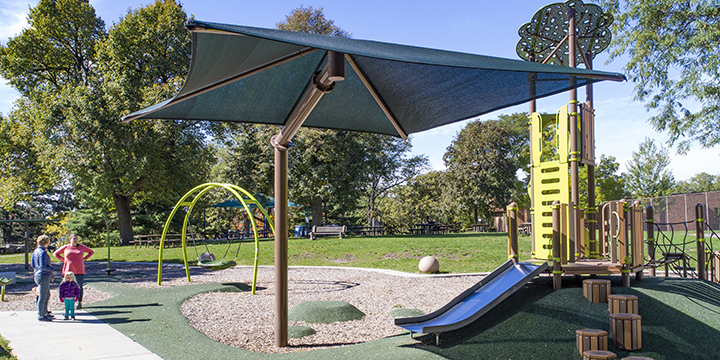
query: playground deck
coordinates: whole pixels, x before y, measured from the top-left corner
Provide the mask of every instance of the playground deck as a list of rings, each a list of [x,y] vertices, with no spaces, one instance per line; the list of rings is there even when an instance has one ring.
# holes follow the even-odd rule
[[[565,274],[572,275],[590,275],[621,274],[622,267],[623,267],[621,263],[614,263],[609,260],[601,259],[580,259],[572,263],[562,264],[562,269]],[[636,273],[642,271],[646,268],[651,268],[648,266],[640,265],[630,269],[630,273]]]

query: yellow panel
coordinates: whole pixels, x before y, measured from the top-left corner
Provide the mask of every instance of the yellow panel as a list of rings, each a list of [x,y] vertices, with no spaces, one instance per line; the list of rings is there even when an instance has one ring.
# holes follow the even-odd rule
[[[532,125],[532,142],[533,146],[532,161],[533,183],[529,192],[533,195],[534,203],[533,219],[532,223],[535,248],[534,258],[543,260],[551,258],[552,252],[551,248],[552,240],[552,203],[557,200],[561,203],[566,203],[570,202],[569,166],[567,161],[568,157],[569,140],[567,106],[563,106],[556,115],[533,113],[531,117]],[[561,119],[557,124],[557,134],[554,140],[555,146],[558,150],[559,160],[541,162],[542,142],[542,130],[549,125],[557,121],[556,119]]]

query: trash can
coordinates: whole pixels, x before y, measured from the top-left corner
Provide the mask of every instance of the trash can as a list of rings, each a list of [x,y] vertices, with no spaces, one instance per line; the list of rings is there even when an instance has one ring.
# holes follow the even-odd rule
[[[308,236],[308,226],[306,225],[295,225],[294,228],[294,237],[304,237]]]

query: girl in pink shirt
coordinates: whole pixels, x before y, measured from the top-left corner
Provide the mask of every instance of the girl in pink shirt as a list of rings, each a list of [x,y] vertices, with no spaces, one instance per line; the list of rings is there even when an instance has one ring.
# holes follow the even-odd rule
[[[73,272],[75,276],[75,280],[79,286],[80,290],[77,303],[77,308],[82,309],[83,289],[83,283],[85,271],[84,261],[91,257],[94,253],[94,251],[86,246],[78,243],[77,234],[71,234],[69,238],[69,244],[63,246],[56,250],[53,255],[64,263],[62,269],[62,274],[64,275],[69,272]]]

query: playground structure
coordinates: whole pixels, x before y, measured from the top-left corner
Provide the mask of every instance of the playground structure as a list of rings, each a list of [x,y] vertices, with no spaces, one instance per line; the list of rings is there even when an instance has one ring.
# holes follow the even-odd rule
[[[594,172],[595,161],[593,93],[591,84],[586,86],[586,102],[578,103],[576,90],[571,90],[569,104],[560,108],[556,114],[542,114],[535,112],[535,101],[530,101],[530,115],[531,177],[530,188],[532,227],[532,258],[538,261],[551,261],[555,288],[561,288],[560,278],[562,274],[579,275],[621,274],[623,286],[629,286],[631,273],[641,279],[646,268],[653,277],[657,266],[681,270],[683,275],[696,270],[695,276],[702,279],[709,278],[706,269],[710,268],[710,277],[717,278],[717,261],[718,255],[703,241],[703,229],[712,230],[703,219],[702,211],[698,210],[696,218],[697,226],[696,256],[690,256],[671,241],[665,241],[661,253],[656,255],[657,243],[654,238],[655,229],[661,233],[653,219],[652,206],[647,209],[648,219],[643,218],[643,209],[639,201],[629,204],[624,201],[614,201],[596,207]],[[603,13],[599,6],[578,1],[549,4],[537,11],[530,22],[522,26],[519,31],[521,39],[517,45],[517,54],[525,60],[574,67],[581,62],[591,70],[593,58],[607,47],[611,39],[608,28],[613,20],[611,15]],[[509,256],[517,262],[517,210],[514,203],[508,206],[509,230]],[[587,166],[587,209],[579,208],[579,166]],[[647,228],[647,248],[645,238],[644,228]],[[697,264],[697,269],[690,266],[690,262]]]
[[[623,286],[629,286],[630,274],[635,274],[636,279],[642,279],[643,271],[647,268],[650,276],[656,276],[656,267],[664,267],[665,276],[691,277],[720,283],[720,252],[714,244],[720,243],[720,237],[707,221],[705,207],[701,204],[695,204],[696,219],[682,222],[658,222],[654,220],[654,211],[652,206],[643,207],[638,200],[629,205],[623,200],[611,202],[598,206],[599,224],[596,254],[588,254],[589,238],[582,210],[579,222],[583,235],[571,244],[569,240],[570,228],[562,221],[569,207],[556,203],[552,211],[553,219],[552,248],[557,250],[550,255],[553,265],[553,274],[558,282],[561,274],[581,275],[606,274],[621,274]],[[518,253],[517,207],[511,203],[508,207],[509,231],[509,257],[517,261]],[[578,249],[575,257],[566,249]],[[695,238],[690,235],[690,227],[695,227]]]
[[[598,243],[596,233],[594,168],[595,164],[594,143],[594,116],[592,83],[586,86],[586,101],[581,104],[577,99],[577,90],[570,90],[570,102],[555,114],[541,114],[536,111],[536,104],[534,100],[530,102],[530,119],[529,124],[531,155],[530,188],[531,210],[532,258],[539,261],[552,261],[556,288],[560,287],[561,274],[588,274],[629,273],[642,274],[642,251],[638,252],[639,245],[628,249],[629,239],[622,243],[613,243],[607,246],[615,250],[612,257],[606,260],[598,251]],[[529,22],[520,27],[519,34],[521,38],[516,46],[517,54],[526,61],[548,63],[575,68],[578,63],[583,63],[587,69],[592,69],[592,59],[609,45],[611,38],[609,27],[613,20],[612,15],[603,13],[599,6],[578,1],[549,4],[537,11]],[[579,166],[587,166],[587,210],[579,209]],[[517,248],[509,245],[510,256],[517,261]],[[515,213],[514,229],[509,229],[516,242],[517,217]],[[638,233],[637,227],[642,225],[634,220],[632,234]],[[532,85],[537,83],[530,75],[528,80]],[[619,235],[613,234],[613,239],[617,239]],[[628,255],[631,263],[625,260]]]
[[[181,239],[183,258],[188,282],[191,281],[188,262],[186,237],[188,224],[193,209],[201,197],[212,189],[220,188],[225,190],[232,194],[235,198],[241,204],[250,220],[254,239],[255,246],[253,272],[252,295],[256,292],[257,273],[258,269],[259,239],[257,225],[254,217],[252,213],[251,206],[256,207],[268,219],[268,214],[260,203],[255,197],[245,190],[237,186],[231,184],[215,183],[207,183],[198,186],[187,192],[176,204],[169,216],[165,224],[160,241],[159,249],[158,270],[157,283],[161,286],[162,272],[162,264],[164,243],[169,227],[174,216],[180,208],[185,208],[186,212],[182,226]],[[217,260],[210,251],[197,256],[198,265],[204,268],[212,270],[218,270],[231,267],[237,265],[237,258],[242,240],[238,245],[235,255],[235,260],[225,260],[233,241],[229,241],[225,252],[221,260]],[[275,232],[274,228],[270,225],[273,232]]]

